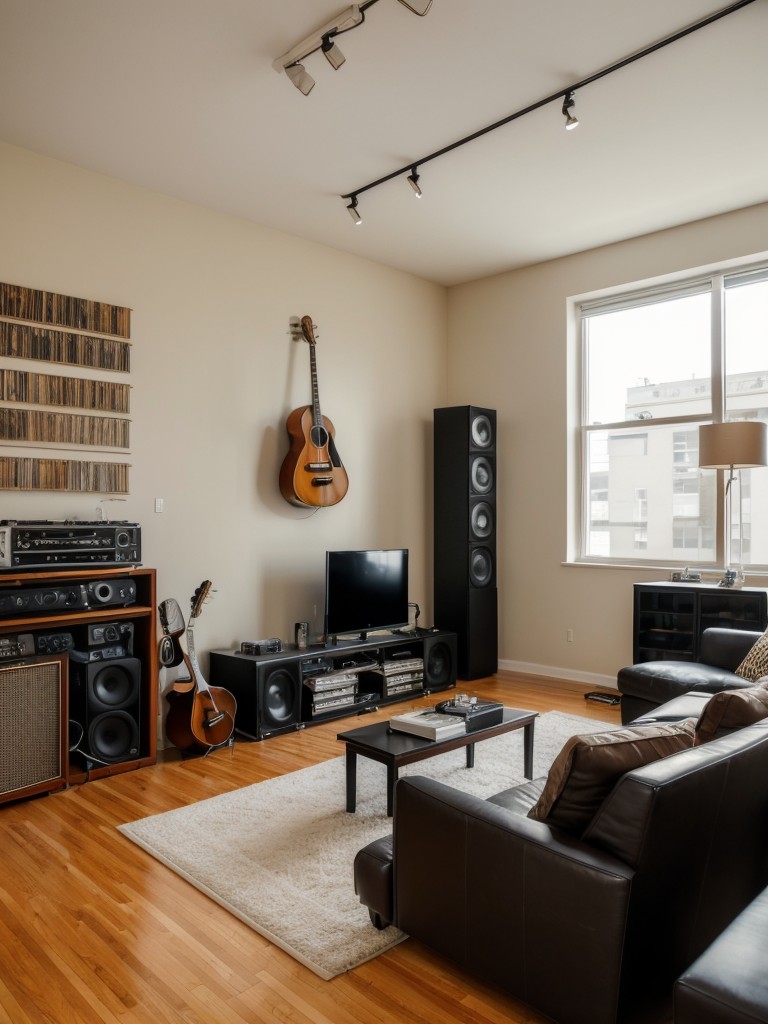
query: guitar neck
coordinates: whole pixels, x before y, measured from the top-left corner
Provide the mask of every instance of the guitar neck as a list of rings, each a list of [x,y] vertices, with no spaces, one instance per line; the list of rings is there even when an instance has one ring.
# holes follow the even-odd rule
[[[190,671],[193,676],[197,689],[204,691],[209,690],[209,685],[203,676],[196,656],[195,649],[193,631],[193,620],[191,619],[189,624],[186,629],[187,660]]]
[[[317,426],[322,426],[322,420],[320,408],[317,368],[315,345],[310,343],[310,361],[311,383],[312,397],[313,423]]]

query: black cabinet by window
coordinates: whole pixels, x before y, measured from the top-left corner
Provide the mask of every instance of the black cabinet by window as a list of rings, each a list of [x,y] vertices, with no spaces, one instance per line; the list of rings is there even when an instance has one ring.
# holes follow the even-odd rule
[[[716,627],[758,631],[764,630],[768,622],[768,590],[760,588],[729,589],[706,583],[637,583],[634,588],[634,638],[633,661],[637,663],[653,660],[698,661],[701,634],[707,628]]]

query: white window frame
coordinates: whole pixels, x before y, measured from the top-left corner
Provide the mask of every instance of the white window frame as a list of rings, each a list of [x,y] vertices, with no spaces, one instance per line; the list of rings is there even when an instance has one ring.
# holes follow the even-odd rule
[[[576,343],[576,359],[569,376],[571,383],[571,401],[575,396],[576,420],[569,420],[575,429],[575,445],[570,449],[573,460],[569,470],[570,548],[568,560],[577,564],[676,568],[690,564],[684,560],[669,559],[662,566],[654,559],[601,556],[586,554],[589,528],[589,483],[587,476],[589,435],[594,432],[608,432],[640,426],[637,419],[595,424],[587,423],[588,356],[585,327],[589,316],[707,292],[711,295],[710,343],[711,347],[711,418],[697,414],[653,419],[654,426],[696,427],[701,423],[722,422],[726,414],[724,362],[725,352],[724,317],[724,295],[728,288],[768,279],[768,263],[746,265],[730,264],[708,274],[697,273],[656,284],[572,301],[571,306]],[[717,473],[716,528],[716,550],[713,562],[698,562],[703,567],[725,565],[725,510],[723,473]],[[768,573],[768,566],[751,564],[750,573]]]

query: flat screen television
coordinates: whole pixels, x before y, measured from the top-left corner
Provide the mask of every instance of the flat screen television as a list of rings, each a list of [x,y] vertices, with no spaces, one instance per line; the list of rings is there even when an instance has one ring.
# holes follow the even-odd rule
[[[359,634],[363,639],[367,632],[402,627],[408,624],[408,549],[391,549],[386,550],[332,551],[326,552],[325,632],[327,637],[343,634]]]

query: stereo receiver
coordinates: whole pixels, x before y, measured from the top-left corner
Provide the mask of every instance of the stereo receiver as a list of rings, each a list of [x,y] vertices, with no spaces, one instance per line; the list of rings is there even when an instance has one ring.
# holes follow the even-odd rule
[[[138,565],[141,561],[141,527],[138,523],[94,521],[33,521],[1,520],[0,525],[0,570],[37,569],[49,568],[55,570],[86,566],[100,567]]]

